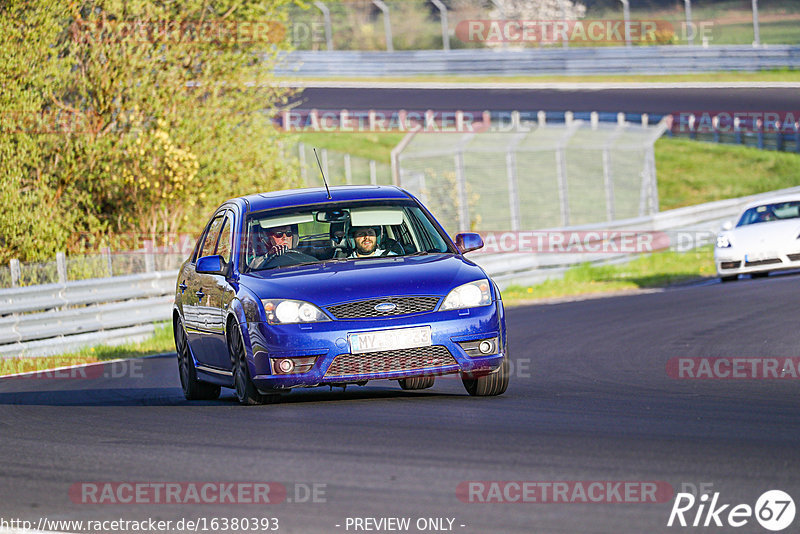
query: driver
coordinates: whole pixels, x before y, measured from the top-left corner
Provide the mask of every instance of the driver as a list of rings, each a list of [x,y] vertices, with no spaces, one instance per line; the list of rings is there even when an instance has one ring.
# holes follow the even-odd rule
[[[362,226],[358,226],[351,229],[351,234],[354,240],[355,245],[355,249],[349,257],[354,258],[368,257],[390,255],[396,255],[396,253],[382,249],[378,247],[378,239],[380,232],[380,227]]]
[[[267,258],[282,255],[293,248],[293,230],[290,224],[285,226],[281,226],[269,228],[267,231],[267,244],[270,247],[267,254]]]

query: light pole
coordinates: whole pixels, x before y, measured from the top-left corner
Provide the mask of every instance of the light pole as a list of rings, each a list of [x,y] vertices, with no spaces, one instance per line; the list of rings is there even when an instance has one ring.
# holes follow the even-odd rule
[[[390,17],[389,10],[388,6],[381,0],[372,0],[373,4],[377,6],[383,13],[384,25],[387,51],[392,52],[394,51],[393,46]]]
[[[315,0],[314,4],[322,13],[324,18],[325,28],[326,42],[327,50],[330,51],[334,49],[333,45],[332,34],[332,26],[331,21],[330,12],[326,5],[320,0]]]
[[[687,30],[687,41],[689,45],[693,45],[694,33],[694,29],[692,24],[691,5],[691,0],[684,0]]]
[[[620,0],[623,6],[623,13],[625,32],[625,37],[626,47],[631,47],[630,26],[630,21],[629,0]]]
[[[759,22],[758,15],[758,0],[752,0],[753,23],[754,31],[754,37],[753,46],[760,46]]]

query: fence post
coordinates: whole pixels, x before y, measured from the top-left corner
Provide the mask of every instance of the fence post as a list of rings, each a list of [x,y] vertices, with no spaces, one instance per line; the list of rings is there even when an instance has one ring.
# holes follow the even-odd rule
[[[103,251],[103,255],[105,256],[107,264],[107,273],[108,277],[113,277],[113,269],[112,262],[111,251],[110,247],[105,247]]]
[[[391,27],[390,15],[388,6],[381,0],[372,0],[373,4],[377,6],[383,13],[384,26],[386,42],[387,52],[394,52],[393,43]]]
[[[322,168],[323,166],[324,175],[326,178],[330,178],[329,168],[328,163],[328,153],[327,149],[323,148],[321,150]]]
[[[331,21],[330,12],[326,5],[322,1],[316,0],[313,4],[322,12],[324,20],[326,41],[327,50],[331,51],[334,50],[333,42],[332,37],[332,26]]]
[[[10,260],[9,265],[11,277],[11,283],[12,287],[16,287],[20,286],[21,282],[21,274],[20,263],[18,259],[15,258]]]
[[[506,166],[508,183],[508,187],[511,227],[511,231],[518,231],[520,227],[520,201],[518,191],[518,183],[517,172],[516,153],[513,147],[508,149],[506,156]]]
[[[456,182],[458,197],[459,219],[459,232],[467,232],[470,228],[468,197],[466,189],[466,184],[463,155],[463,152],[460,148],[455,155],[455,166]]]
[[[613,188],[613,177],[611,168],[610,155],[608,147],[604,147],[602,153],[603,176],[606,200],[606,212],[608,221],[613,221],[615,217],[614,195]]]
[[[57,252],[56,256],[57,270],[58,278],[58,282],[62,284],[66,283],[67,279],[67,274],[65,254],[62,252]]]
[[[757,134],[757,145],[759,149],[764,149],[764,140],[763,123],[760,118],[756,120]]]
[[[450,45],[448,25],[448,13],[447,8],[444,3],[439,0],[432,0],[432,2],[435,6],[440,12],[442,30],[443,48],[446,52],[450,50]]]
[[[347,185],[352,185],[352,177],[351,162],[351,158],[349,153],[344,153],[345,180]]]
[[[562,222],[562,226],[567,227],[569,224],[569,213],[566,170],[566,161],[565,146],[558,146],[555,152],[558,189],[559,200]]]
[[[300,168],[301,178],[305,186],[311,185],[308,182],[308,173],[306,164],[305,147],[304,143],[300,142],[298,145],[298,155],[300,162]]]
[[[374,160],[370,160],[369,162],[370,174],[370,183],[373,185],[377,185],[377,176],[376,161]]]

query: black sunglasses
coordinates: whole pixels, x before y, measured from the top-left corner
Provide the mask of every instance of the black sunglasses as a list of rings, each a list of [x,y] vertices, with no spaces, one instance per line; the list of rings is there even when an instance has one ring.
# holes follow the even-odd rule
[[[292,237],[294,232],[290,231],[279,231],[277,232],[270,232],[270,234],[274,236],[279,238],[283,238],[284,236],[288,237]]]

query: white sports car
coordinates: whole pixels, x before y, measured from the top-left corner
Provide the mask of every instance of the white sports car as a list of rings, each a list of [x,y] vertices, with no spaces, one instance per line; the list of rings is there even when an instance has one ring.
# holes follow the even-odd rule
[[[715,263],[718,274],[723,282],[736,280],[739,274],[749,274],[753,277],[766,276],[770,271],[800,268],[800,196],[774,198],[752,203],[747,206],[734,227],[731,222],[726,222],[718,236],[715,251]]]

